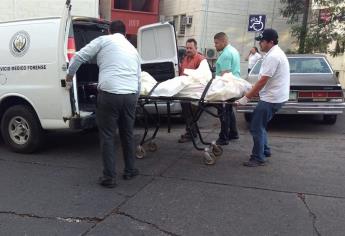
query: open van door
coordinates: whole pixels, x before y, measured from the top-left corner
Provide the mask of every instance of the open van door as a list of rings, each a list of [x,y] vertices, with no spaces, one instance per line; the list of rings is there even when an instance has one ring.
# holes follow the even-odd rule
[[[148,72],[152,76],[159,82],[178,76],[178,54],[176,42],[176,37],[174,27],[170,23],[167,22],[163,23],[157,23],[144,26],[140,27],[138,31],[138,39],[137,48],[142,60],[142,70]]]
[[[61,60],[59,64],[62,65],[61,85],[69,89],[70,85],[67,85],[65,81],[66,72],[68,67],[69,60],[71,59],[71,55],[75,52],[75,45],[73,49],[70,48],[71,36],[71,32],[72,23],[71,10],[72,6],[71,4],[71,0],[66,0],[64,8],[62,14],[60,29],[60,35],[61,35],[59,43],[59,48],[62,50],[59,50],[60,54],[59,59]],[[62,115],[66,118],[73,116],[78,116],[79,114],[78,100],[76,84],[76,77],[74,77],[73,80],[69,98],[70,98],[70,102],[63,103],[65,104],[71,104],[69,109],[66,107],[64,110],[68,112]],[[72,49],[74,52],[71,52]]]
[[[175,31],[174,27],[170,23],[166,22],[164,23],[157,23],[143,26],[139,28],[138,32],[137,49],[141,57],[142,61],[141,69],[151,75],[158,83],[175,77],[179,75],[178,54]],[[168,115],[168,119],[170,114],[175,115],[180,115],[182,110],[179,102],[163,102],[158,105],[158,113],[162,115]],[[155,113],[155,107],[151,104],[147,104],[146,109],[149,113]]]

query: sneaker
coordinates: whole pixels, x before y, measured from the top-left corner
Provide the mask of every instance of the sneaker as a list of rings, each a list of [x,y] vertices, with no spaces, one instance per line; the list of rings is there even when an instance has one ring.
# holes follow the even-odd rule
[[[254,159],[250,159],[249,161],[243,162],[243,165],[247,167],[252,167],[265,166],[266,163],[265,162],[261,162]]]
[[[100,177],[98,181],[98,182],[101,186],[109,188],[113,188],[117,186],[116,181],[116,179],[114,178],[104,177]]]
[[[139,170],[138,169],[134,169],[130,172],[125,172],[123,175],[123,179],[126,180],[130,180],[137,176],[139,174]]]
[[[217,146],[218,145],[222,145],[222,146],[230,144],[229,143],[229,141],[222,139],[218,138],[216,141]]]

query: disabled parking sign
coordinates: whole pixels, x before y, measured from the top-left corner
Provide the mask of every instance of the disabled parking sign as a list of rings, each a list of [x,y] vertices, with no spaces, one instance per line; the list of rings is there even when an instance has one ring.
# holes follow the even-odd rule
[[[250,32],[259,32],[264,30],[265,29],[266,15],[249,15],[248,30]]]

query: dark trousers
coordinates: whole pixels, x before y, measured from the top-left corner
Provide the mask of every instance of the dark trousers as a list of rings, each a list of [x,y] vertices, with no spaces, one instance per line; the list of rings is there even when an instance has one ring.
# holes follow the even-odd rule
[[[189,134],[189,132],[187,124],[191,125],[190,124],[193,122],[193,112],[195,109],[191,103],[189,102],[181,102],[182,114],[183,118],[184,117],[186,124],[186,134]],[[197,136],[197,132],[195,126],[191,126],[193,127],[190,127],[191,132],[193,136]]]
[[[129,173],[134,169],[135,153],[133,129],[134,129],[136,104],[138,99],[137,94],[115,94],[99,91],[97,99],[97,106],[96,117],[100,138],[100,145],[103,162],[103,176],[107,178],[115,178],[116,174],[116,162],[115,160],[116,156],[115,143],[116,129],[118,128],[120,137],[125,165],[124,173]]]
[[[218,113],[221,125],[221,130],[219,134],[219,139],[226,141],[227,141],[232,138],[238,136],[238,131],[236,122],[236,118],[234,113],[232,105],[228,104],[223,104],[218,107]]]

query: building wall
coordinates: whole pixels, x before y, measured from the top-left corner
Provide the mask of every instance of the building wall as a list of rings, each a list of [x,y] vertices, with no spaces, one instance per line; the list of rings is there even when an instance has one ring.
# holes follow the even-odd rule
[[[344,53],[335,57],[328,55],[327,58],[332,66],[334,70],[338,75],[338,77],[343,89],[345,89],[345,55]]]
[[[176,16],[183,14],[193,16],[193,21],[192,25],[187,27],[183,36],[178,34],[177,43],[179,46],[183,46],[188,38],[193,37],[198,41],[199,47],[199,51],[205,53],[207,49],[214,48],[213,39],[214,34],[221,31],[227,33],[230,39],[230,43],[237,48],[241,55],[241,66],[242,76],[246,76],[247,67],[247,63],[244,59],[251,47],[259,45],[254,41],[255,33],[247,31],[249,14],[262,14],[266,15],[266,28],[273,28],[277,30],[279,35],[279,45],[285,51],[297,49],[294,38],[291,37],[290,30],[291,25],[286,24],[286,19],[280,15],[280,9],[282,6],[279,0],[191,0],[187,1],[183,0],[161,0],[160,9],[161,18],[169,20],[177,19]],[[345,53],[336,57],[327,56],[334,70],[338,73],[338,77],[344,89],[345,87]],[[312,10],[318,9],[313,5]]]
[[[110,21],[111,19],[111,4],[112,6],[111,1],[113,0],[101,0],[100,3],[100,7],[99,5],[100,11],[100,18],[105,19]]]
[[[296,47],[289,33],[290,25],[286,25],[286,20],[280,14],[281,5],[279,0],[191,0],[187,1],[181,0],[161,0],[160,11],[160,15],[169,20],[174,19],[174,16],[184,14],[193,16],[193,21],[192,25],[186,28],[185,35],[178,37],[178,45],[183,46],[188,38],[193,37],[199,42],[199,51],[205,53],[206,49],[210,48],[214,48],[213,37],[217,32],[223,31],[229,36],[230,42],[233,46],[237,48],[241,56],[241,67],[242,75],[245,76],[247,69],[247,63],[244,59],[253,45],[258,46],[257,42],[254,41],[255,33],[247,31],[248,27],[249,15],[254,14],[266,15],[266,28],[273,28],[277,30],[279,35],[279,44],[283,50],[294,49]]]
[[[0,0],[0,21],[7,21],[11,20],[20,19],[40,17],[57,16],[61,16],[65,2],[65,0],[8,0]],[[72,0],[72,15],[77,16],[82,16],[99,17],[99,0]]]

